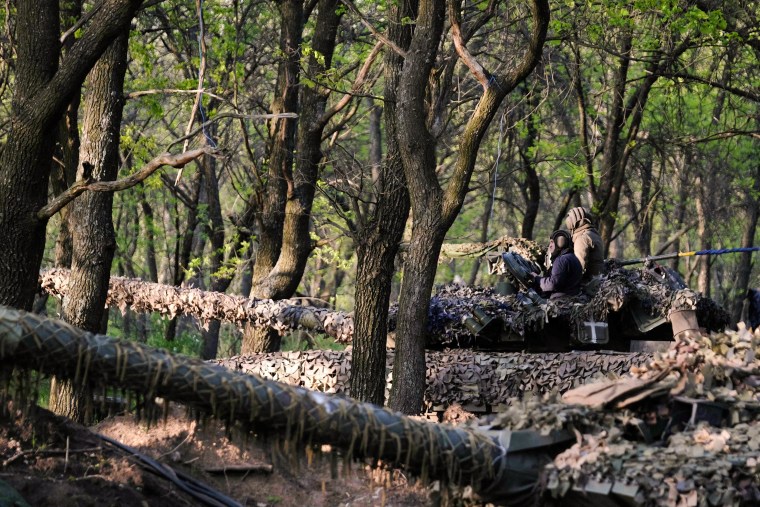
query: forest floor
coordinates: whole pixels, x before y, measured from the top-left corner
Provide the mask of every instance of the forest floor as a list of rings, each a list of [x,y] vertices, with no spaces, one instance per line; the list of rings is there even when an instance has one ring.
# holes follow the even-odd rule
[[[244,506],[273,507],[395,506],[402,507],[438,505],[440,500],[432,488],[410,482],[399,472],[390,472],[360,464],[349,466],[322,456],[308,464],[303,457],[294,462],[283,457],[273,459],[275,447],[253,438],[232,437],[217,423],[210,422],[203,424],[184,417],[184,410],[175,407],[166,419],[149,425],[132,415],[110,416],[92,428],[82,426],[38,408],[26,415],[14,410],[6,411],[0,423],[0,506],[113,507],[151,506],[230,505],[214,502],[213,497],[218,493]],[[101,434],[129,447],[133,452],[129,452],[102,439]],[[16,493],[24,499],[13,503]],[[187,491],[194,491],[201,496],[193,496]]]

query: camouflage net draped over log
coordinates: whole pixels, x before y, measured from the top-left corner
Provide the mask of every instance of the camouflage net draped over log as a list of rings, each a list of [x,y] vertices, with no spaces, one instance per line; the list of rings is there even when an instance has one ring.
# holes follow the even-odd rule
[[[515,399],[521,398],[527,393],[538,396],[554,392],[562,393],[572,388],[606,376],[626,374],[632,366],[642,366],[652,359],[651,353],[622,353],[616,354],[595,352],[545,353],[481,353],[458,349],[441,352],[426,353],[427,383],[424,408],[428,411],[442,411],[455,403],[472,412],[478,413],[504,410]],[[297,386],[328,393],[347,393],[351,364],[351,351],[315,351],[267,353],[216,360],[220,364],[232,369]],[[389,349],[386,361],[386,400],[390,389],[394,352]]]
[[[447,243],[443,244],[441,250],[439,258],[439,262],[446,258],[466,258],[481,257],[491,251],[513,251],[525,258],[537,262],[541,262],[545,253],[545,249],[540,246],[537,242],[524,238],[517,238],[508,236],[504,236],[485,243],[467,243],[453,244]],[[402,251],[404,251],[404,245],[402,245]]]
[[[180,314],[195,316],[204,326],[212,320],[226,321],[240,326],[247,321],[258,327],[270,327],[281,333],[301,327],[324,333],[343,343],[350,342],[353,331],[353,322],[351,317],[345,313],[317,307],[299,305],[297,299],[275,301],[266,299],[248,298],[191,288],[185,288],[147,282],[137,279],[111,276],[106,304],[117,307],[124,313],[127,307],[137,312],[154,312],[172,318]],[[69,270],[55,268],[43,271],[40,275],[41,289],[60,299],[68,293]]]
[[[331,444],[341,449],[349,458],[371,457],[404,468],[423,478],[438,479],[461,485],[471,484],[477,490],[509,491],[515,482],[510,479],[510,457],[494,439],[485,433],[417,421],[375,406],[261,379],[255,376],[237,373],[221,366],[151,348],[138,343],[120,341],[104,336],[84,332],[61,322],[0,306],[0,360],[4,369],[35,370],[73,380],[78,386],[85,383],[129,390],[148,399],[157,396],[180,403],[231,423],[238,422],[251,427],[257,432],[274,434],[294,444]],[[9,388],[6,375],[6,396]]]

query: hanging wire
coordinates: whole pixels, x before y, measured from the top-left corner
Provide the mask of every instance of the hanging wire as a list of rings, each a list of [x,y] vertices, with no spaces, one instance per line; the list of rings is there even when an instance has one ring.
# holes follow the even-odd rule
[[[200,96],[199,105],[199,112],[201,116],[204,136],[211,147],[216,148],[217,146],[215,142],[210,135],[207,129],[206,116],[203,104],[204,76],[205,65],[207,52],[205,42],[205,26],[203,14],[203,0],[198,0],[198,7],[199,29],[198,44],[200,59],[203,63],[202,68],[199,66],[198,78],[199,82],[198,87]]]
[[[198,47],[199,47],[199,59],[198,80],[197,93],[185,134],[185,140],[183,144],[183,152],[188,150],[191,135],[189,136],[194,123],[196,111],[200,113],[202,121],[201,125],[201,129],[207,142],[212,148],[216,148],[216,144],[208,133],[205,112],[203,107],[204,79],[206,60],[205,33],[205,29],[203,15],[203,0],[196,0],[196,5],[199,22]],[[175,186],[178,185],[182,175],[183,168],[180,168],[175,179]]]
[[[662,260],[705,255],[720,255],[730,253],[744,253],[760,251],[760,247],[751,246],[753,247],[724,248],[722,249],[713,249],[696,251],[678,252],[625,260],[619,260],[620,265],[628,265]]]
[[[486,224],[486,238],[489,238],[489,232],[491,221],[492,223],[495,202],[496,184],[497,180],[499,163],[501,156],[501,145],[504,132],[504,126],[506,113],[506,109],[503,109],[499,124],[499,134],[497,144],[497,154],[493,169],[494,175],[493,180],[491,202],[491,207],[488,221]]]

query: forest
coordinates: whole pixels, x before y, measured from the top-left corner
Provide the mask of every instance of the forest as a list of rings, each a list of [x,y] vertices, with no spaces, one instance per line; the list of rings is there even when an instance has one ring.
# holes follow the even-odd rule
[[[438,260],[442,243],[483,242],[505,235],[545,242],[571,206],[584,205],[596,212],[607,258],[628,258],[677,251],[753,246],[758,214],[757,6],[751,2],[425,2],[263,1],[195,2],[19,2],[3,11],[1,169],[2,230],[1,303],[31,310],[40,268],[71,268],[71,293],[54,312],[77,327],[165,345],[206,358],[280,348],[280,335],[269,329],[223,330],[217,320],[204,329],[179,319],[152,319],[148,314],[104,314],[103,304],[110,274],[165,284],[277,300],[295,296],[313,298],[355,316],[354,351],[365,361],[368,378],[352,378],[355,396],[379,402],[371,365],[382,363],[388,302],[399,301],[398,353],[403,356],[408,384],[391,406],[412,413],[420,398],[421,342],[427,302],[434,284],[460,280],[472,285],[492,283],[476,259]],[[747,289],[758,284],[751,253],[673,261],[690,286],[723,304],[736,318]]]
[[[760,209],[760,5],[748,0],[529,0],[513,2],[494,0],[19,0],[6,2],[0,13],[0,235],[0,305],[62,319],[75,327],[207,360],[305,347],[343,349],[332,334],[294,330],[307,319],[296,314],[292,330],[250,320],[220,320],[223,311],[247,311],[259,302],[311,305],[352,318],[350,396],[383,406],[389,307],[396,306],[394,379],[386,406],[403,414],[419,414],[425,390],[425,334],[430,296],[440,284],[494,285],[480,258],[442,256],[446,246],[515,237],[545,245],[571,208],[584,205],[596,215],[607,258],[626,259],[676,252],[755,247]],[[720,304],[737,324],[747,291],[760,285],[752,251],[735,254],[677,258],[667,262],[694,290]],[[145,282],[154,295],[171,287],[218,294],[202,319],[171,308],[159,315],[147,296],[139,310],[127,303],[106,305],[110,283],[126,279]],[[76,399],[53,382],[50,404],[54,411],[82,419]],[[56,272],[66,280],[65,297],[52,299],[39,277]]]

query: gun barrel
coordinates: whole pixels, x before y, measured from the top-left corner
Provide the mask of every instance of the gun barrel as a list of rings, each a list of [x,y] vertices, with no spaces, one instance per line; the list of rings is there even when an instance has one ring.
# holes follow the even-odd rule
[[[632,259],[618,261],[619,264],[624,266],[648,262],[649,261],[656,261],[677,258],[681,256],[688,256],[681,253],[672,253],[670,254],[665,254]],[[694,252],[687,252],[686,254],[694,255]]]
[[[622,260],[617,261],[621,265],[628,265],[642,263],[650,261],[654,261],[699,255],[719,255],[729,253],[747,253],[760,250],[760,247],[740,247],[738,248],[732,248],[696,251],[682,252],[677,252],[634,259]]]

